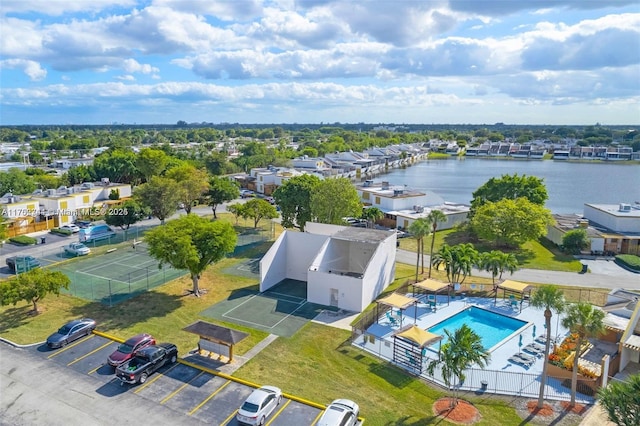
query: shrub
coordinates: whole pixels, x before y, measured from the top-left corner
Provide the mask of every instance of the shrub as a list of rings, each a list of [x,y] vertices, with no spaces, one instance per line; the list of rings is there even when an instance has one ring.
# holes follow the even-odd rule
[[[640,271],[640,256],[633,255],[629,254],[621,254],[615,256],[615,262],[627,268],[635,270]]]
[[[54,228],[49,231],[52,233],[53,233],[61,235],[68,236],[72,234],[72,231],[64,229],[65,230],[58,228]]]
[[[9,238],[9,241],[15,243],[15,244],[26,245],[31,245],[36,244],[37,240],[36,238],[31,237],[24,235],[19,235],[21,236],[17,236]]]

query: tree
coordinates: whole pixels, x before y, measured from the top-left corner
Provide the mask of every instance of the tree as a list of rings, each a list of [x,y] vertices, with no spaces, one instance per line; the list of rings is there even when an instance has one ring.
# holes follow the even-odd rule
[[[270,203],[263,199],[258,198],[254,198],[244,203],[241,213],[241,217],[252,219],[254,222],[254,228],[257,228],[258,223],[263,219],[273,219],[278,217],[278,213],[275,208]]]
[[[34,315],[38,313],[38,308],[37,303],[47,295],[51,293],[56,295],[60,294],[61,289],[68,289],[71,280],[62,272],[37,268],[21,274],[14,278],[0,283],[0,304],[4,306],[10,304],[15,305],[20,301],[32,302]]]
[[[187,214],[191,212],[194,202],[196,202],[206,193],[209,188],[208,177],[206,171],[198,169],[191,165],[187,164],[184,164],[171,169],[166,173],[166,177],[174,180],[180,185],[180,201],[184,204],[184,208]]]
[[[141,185],[136,189],[134,195],[139,202],[144,206],[148,207],[152,214],[155,216],[164,224],[165,219],[175,213],[181,198],[181,188],[178,183],[171,179],[163,177],[155,176],[150,178],[149,182]]]
[[[570,230],[563,235],[562,240],[562,244],[565,251],[572,254],[578,254],[584,249],[590,247],[590,240],[587,233],[585,229],[579,228],[581,229],[576,229]]]
[[[228,212],[233,214],[235,218],[235,224],[238,225],[238,219],[243,216],[243,210],[246,204],[242,203],[232,203],[234,204],[229,204],[226,208]]]
[[[293,177],[285,181],[282,186],[276,189],[273,194],[274,200],[281,210],[282,226],[286,228],[290,228],[297,227],[300,231],[304,231],[305,223],[312,220],[311,196],[322,181],[317,176],[306,174],[302,175]]]
[[[158,149],[148,148],[143,148],[138,154],[135,160],[135,165],[147,183],[152,176],[160,176],[165,171],[168,161],[168,155],[163,151]]]
[[[553,218],[549,210],[539,205],[530,202],[525,198],[519,198],[515,200],[505,199],[494,202],[488,202],[477,209],[471,221],[471,227],[480,238],[494,242],[498,245],[517,246],[529,240],[535,240],[546,234],[548,226],[553,223]]]
[[[147,214],[146,210],[136,201],[132,199],[125,201],[122,205],[108,209],[104,219],[107,224],[113,226],[117,226],[124,230],[129,229],[131,225],[139,221]]]
[[[412,222],[409,226],[408,230],[411,235],[416,239],[417,245],[417,255],[416,266],[415,281],[418,282],[418,273],[420,261],[422,259],[423,268],[422,273],[424,273],[424,251],[424,238],[429,235],[430,229],[430,224],[427,218],[419,218]]]
[[[214,222],[196,215],[184,215],[177,219],[170,221],[164,226],[157,227],[146,233],[145,240],[149,247],[149,254],[160,262],[160,266],[168,264],[177,269],[185,269],[189,271],[193,285],[192,293],[196,296],[200,295],[199,283],[200,275],[211,264],[220,260],[235,249],[237,236],[232,226],[226,222]]]
[[[92,179],[89,167],[83,165],[79,165],[68,170],[64,176],[66,176],[66,179],[69,186],[73,186],[79,184],[92,181]]]
[[[35,184],[31,178],[23,171],[17,168],[11,168],[6,172],[0,173],[0,194],[11,193],[15,195],[29,194],[33,192],[36,188]]]
[[[432,376],[436,367],[441,366],[442,370],[442,374],[445,385],[453,391],[453,406],[456,406],[458,401],[458,386],[455,386],[452,379],[457,378],[459,383],[463,382],[466,378],[465,371],[476,363],[480,368],[485,368],[490,358],[490,353],[486,351],[482,344],[481,337],[465,324],[463,325],[452,333],[446,329],[444,330],[447,337],[447,342],[442,346],[437,359],[430,361],[427,367],[428,374]]]
[[[547,380],[548,370],[548,359],[550,351],[551,335],[551,324],[552,310],[556,311],[558,315],[564,310],[565,305],[565,301],[563,293],[557,286],[551,285],[543,285],[537,289],[531,298],[530,304],[537,308],[544,308],[544,312],[546,335],[545,354],[538,401],[537,408],[543,408],[544,400],[544,393]]]
[[[472,197],[470,215],[472,218],[480,207],[489,202],[496,202],[505,199],[511,199],[524,198],[528,199],[531,203],[543,206],[548,198],[547,190],[542,179],[535,176],[528,176],[524,175],[520,176],[517,173],[513,175],[503,175],[499,178],[492,178],[472,193]]]
[[[432,209],[428,215],[427,218],[431,224],[432,229],[431,230],[432,240],[431,238],[430,253],[430,260],[433,255],[436,231],[437,231],[439,222],[446,222],[447,218],[445,214],[441,211],[436,209]],[[429,267],[428,278],[431,278],[432,263],[429,261]]]
[[[209,189],[206,194],[209,206],[212,208],[214,219],[217,219],[216,210],[218,205],[238,198],[240,194],[238,184],[230,179],[221,177],[214,176],[209,179]]]
[[[478,259],[478,268],[491,273],[493,286],[495,292],[496,288],[495,281],[496,277],[502,278],[502,273],[505,271],[509,271],[513,274],[517,268],[518,264],[517,258],[513,254],[504,252],[497,250],[491,250],[493,251],[481,253]]]
[[[336,224],[343,224],[343,217],[356,217],[361,215],[362,211],[362,205],[356,189],[351,183],[349,179],[343,178],[334,178],[321,181],[311,196],[311,207],[312,215],[319,223]]]
[[[384,213],[380,209],[376,207],[364,208],[362,214],[362,218],[367,220],[367,226],[373,228],[374,223],[378,220],[384,217]]]
[[[610,420],[617,425],[624,426],[635,426],[640,424],[640,374],[631,375],[626,381],[611,381],[607,387],[600,388],[598,395],[598,400],[607,413]]]
[[[585,340],[591,337],[595,337],[604,333],[604,322],[605,312],[589,303],[583,302],[575,304],[569,305],[566,311],[566,315],[562,320],[562,325],[578,335],[576,343],[576,350],[574,354],[572,374],[571,395],[570,407],[574,406],[576,397],[578,368],[582,345]]]
[[[111,182],[126,183],[134,184],[139,182],[140,174],[136,165],[136,154],[132,151],[128,149],[110,149],[99,155],[96,156],[92,165],[93,171],[97,178],[108,178]]]
[[[439,251],[435,254],[431,260],[436,269],[443,265],[444,267],[449,283],[463,283],[467,276],[471,274],[472,267],[477,264],[478,253],[470,242],[469,243],[452,246],[444,244]]]

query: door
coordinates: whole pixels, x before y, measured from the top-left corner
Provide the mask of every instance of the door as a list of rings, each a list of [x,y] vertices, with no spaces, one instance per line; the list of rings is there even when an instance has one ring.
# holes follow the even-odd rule
[[[338,289],[331,288],[330,291],[330,306],[334,307],[338,307],[339,299],[339,293]]]

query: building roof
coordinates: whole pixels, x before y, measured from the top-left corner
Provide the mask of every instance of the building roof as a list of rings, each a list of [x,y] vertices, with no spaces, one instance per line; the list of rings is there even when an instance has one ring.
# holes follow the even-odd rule
[[[224,327],[203,321],[197,321],[192,324],[182,329],[183,330],[200,336],[207,339],[214,340],[231,345],[238,343],[250,335],[247,333]]]
[[[595,204],[585,203],[585,207],[588,206],[592,208],[606,213],[616,217],[625,217],[640,218],[640,201],[636,201],[635,203],[604,204]],[[621,205],[628,205],[629,209],[625,211],[621,211]]]
[[[351,241],[357,241],[377,244],[385,240],[391,236],[395,235],[395,230],[389,231],[365,228],[351,227],[344,227],[344,229],[340,230],[330,236],[333,238]]]
[[[505,281],[499,284],[497,288],[519,292],[524,292],[528,291],[532,289],[532,287],[530,284],[509,280],[505,280]]]

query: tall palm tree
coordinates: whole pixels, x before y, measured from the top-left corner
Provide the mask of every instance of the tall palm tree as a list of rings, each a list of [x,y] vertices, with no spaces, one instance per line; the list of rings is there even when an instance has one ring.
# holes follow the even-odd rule
[[[476,364],[481,368],[485,368],[490,358],[490,353],[485,350],[480,336],[465,324],[452,333],[446,329],[444,330],[448,341],[442,346],[437,359],[431,361],[427,366],[427,371],[432,377],[436,366],[440,365],[442,369],[443,380],[446,386],[453,390],[453,406],[457,405],[458,399],[458,386],[452,386],[452,380],[457,377],[458,383],[462,383],[465,379],[465,370]]]
[[[430,229],[430,224],[426,218],[419,218],[410,224],[408,230],[417,241],[417,254],[416,269],[415,280],[417,283],[418,279],[420,261],[422,258],[422,273],[424,273],[424,267],[423,250],[424,246],[423,242],[425,237],[429,235]]]
[[[380,209],[376,207],[369,207],[364,209],[362,214],[362,218],[367,220],[367,227],[372,228],[375,222],[380,219],[384,217],[384,213]]]
[[[471,274],[472,267],[478,263],[478,252],[471,243],[451,246],[444,244],[438,252],[434,254],[431,260],[433,265],[437,268],[444,266],[449,283],[463,283],[467,276]]]
[[[519,265],[516,256],[511,253],[507,253],[501,252],[500,258],[499,271],[499,279],[502,279],[502,274],[507,271],[513,274],[517,270]]]
[[[556,285],[543,285],[531,296],[530,304],[537,308],[544,308],[544,313],[546,333],[545,355],[544,360],[543,369],[540,386],[539,397],[537,407],[542,409],[544,402],[544,393],[547,379],[548,369],[548,361],[550,349],[551,337],[551,324],[552,310],[555,310],[559,315],[564,309],[565,305],[565,301],[563,293]]]
[[[500,274],[501,257],[500,255],[502,252],[495,250],[479,254],[478,268],[491,273],[492,277],[492,283],[495,290],[495,278]]]
[[[573,333],[578,335],[573,363],[570,407],[574,407],[575,403],[577,384],[577,379],[579,360],[583,341],[591,337],[595,337],[604,333],[605,330],[603,321],[605,316],[605,312],[589,303],[581,302],[582,303],[573,304],[568,307],[566,311],[566,315],[562,321],[563,326],[567,328]]]
[[[431,225],[431,230],[432,236],[430,250],[430,259],[432,255],[433,257],[433,252],[436,232],[438,228],[438,222],[446,222],[447,218],[445,214],[441,211],[436,209],[432,209],[427,217]],[[431,278],[431,269],[433,263],[429,262],[429,267],[428,278]]]

